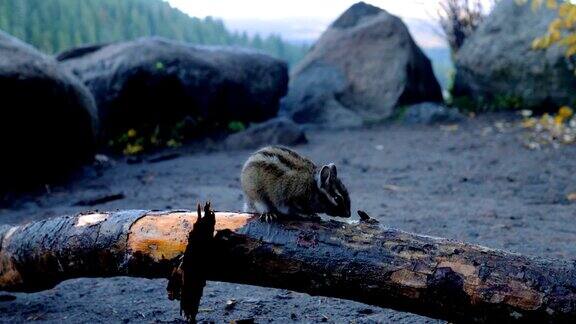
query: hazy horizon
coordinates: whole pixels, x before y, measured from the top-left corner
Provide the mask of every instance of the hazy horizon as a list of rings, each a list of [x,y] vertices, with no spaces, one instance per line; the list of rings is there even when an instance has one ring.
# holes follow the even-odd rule
[[[165,0],[172,6],[179,9],[191,16],[202,18],[210,16],[222,19],[230,30],[241,32],[245,31],[252,36],[257,33],[265,36],[271,34],[279,34],[286,40],[293,43],[313,43],[333,20],[358,0],[318,0],[314,1],[296,0],[288,2],[283,2],[260,0],[248,0],[240,2],[231,0]],[[416,41],[423,47],[431,48],[440,47],[447,47],[440,33],[436,20],[440,0],[374,0],[365,2],[379,7],[402,18],[410,29]],[[491,0],[484,0],[488,4]]]

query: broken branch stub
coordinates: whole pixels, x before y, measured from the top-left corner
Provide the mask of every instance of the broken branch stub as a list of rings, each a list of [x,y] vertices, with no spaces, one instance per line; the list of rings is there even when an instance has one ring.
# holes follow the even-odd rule
[[[204,216],[202,216],[202,210],[199,204],[197,210],[198,218],[193,228],[188,237],[188,243],[183,258],[181,266],[182,281],[180,294],[181,310],[189,321],[194,322],[197,314],[207,277],[209,265],[212,261],[210,257],[213,252],[215,222],[215,214],[210,207],[210,202],[204,206]]]
[[[292,221],[263,223],[248,214],[216,213],[214,246],[210,266],[206,271],[207,280],[221,281],[287,289],[317,295],[342,298],[453,321],[520,321],[568,322],[576,319],[576,268],[573,262],[533,258],[444,239],[412,234],[367,223],[349,224],[333,221],[320,222]],[[62,280],[78,277],[127,275],[154,278],[168,278],[186,248],[188,235],[197,216],[192,212],[175,212],[122,211],[51,219],[23,226],[0,228],[0,290],[35,291],[50,288]]]

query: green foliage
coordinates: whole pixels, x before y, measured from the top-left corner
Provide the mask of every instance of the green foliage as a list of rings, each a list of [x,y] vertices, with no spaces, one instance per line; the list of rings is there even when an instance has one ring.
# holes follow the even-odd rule
[[[392,115],[390,116],[389,120],[394,121],[401,121],[405,118],[406,114],[408,111],[409,106],[398,106],[394,111]]]
[[[246,127],[243,122],[239,121],[231,121],[228,125],[228,130],[232,132],[238,132],[242,131],[246,129]]]
[[[473,112],[477,112],[481,110],[483,110],[479,108],[483,106],[482,105],[481,103],[475,101],[475,100],[468,96],[459,96],[455,97],[452,97],[450,101],[446,103],[448,104],[448,105],[456,108],[461,111],[466,113]]]
[[[452,97],[448,104],[458,109],[463,112],[468,113],[503,111],[510,110],[517,110],[525,108],[524,101],[521,97],[509,94],[497,94],[490,98],[483,97],[475,98],[467,96]]]
[[[108,146],[112,151],[129,155],[137,155],[142,153],[151,151],[155,149],[167,147],[179,147],[186,138],[192,137],[191,134],[195,132],[200,132],[205,131],[196,126],[200,125],[185,121],[181,121],[168,125],[161,126],[159,125],[143,125],[137,128],[132,128],[121,134],[114,139],[108,142]]]
[[[493,100],[492,103],[493,110],[518,110],[524,107],[523,99],[520,97],[512,95],[496,95]]]
[[[255,48],[293,64],[305,55],[308,47],[288,44],[279,37],[274,35],[264,38],[257,36],[251,38],[244,33],[233,33],[227,30],[223,21],[209,17],[201,19],[191,17],[160,0],[0,0],[0,28],[48,53],[57,53],[70,48],[85,44],[102,43],[133,39],[144,36],[159,36],[197,44],[216,45],[235,45]]]

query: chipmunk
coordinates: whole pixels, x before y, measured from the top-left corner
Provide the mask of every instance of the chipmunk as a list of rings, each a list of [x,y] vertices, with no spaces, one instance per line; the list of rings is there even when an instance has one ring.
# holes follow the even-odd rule
[[[241,174],[241,182],[246,201],[245,210],[260,213],[262,218],[267,221],[282,216],[317,217],[317,213],[324,213],[334,217],[351,217],[349,193],[338,177],[336,165],[330,164],[318,167],[310,160],[287,148],[278,146],[270,146],[261,149],[250,156],[244,165]]]

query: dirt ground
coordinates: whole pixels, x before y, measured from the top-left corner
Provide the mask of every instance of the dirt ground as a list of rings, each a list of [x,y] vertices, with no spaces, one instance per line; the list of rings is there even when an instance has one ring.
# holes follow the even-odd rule
[[[491,115],[462,122],[458,127],[386,125],[360,130],[307,132],[311,143],[295,148],[319,163],[334,162],[339,166],[339,173],[350,190],[354,209],[362,208],[386,225],[408,231],[460,240],[529,255],[576,260],[576,204],[569,202],[566,195],[576,191],[576,145],[532,151],[523,147],[520,140],[523,130],[514,127],[498,130],[494,123],[515,117],[508,115]],[[125,198],[93,207],[101,210],[193,208],[197,201],[211,200],[218,210],[239,210],[243,204],[238,178],[241,166],[251,151],[213,151],[180,149],[181,156],[167,161],[129,164],[121,159],[102,169],[90,167],[79,180],[50,188],[49,193],[5,197],[0,215],[0,224],[15,224],[91,209],[74,203],[108,194],[124,194]],[[0,322],[22,322],[32,320],[54,322],[182,322],[177,303],[166,300],[164,280],[115,278],[111,279],[78,279],[65,282],[51,290],[32,294],[11,294],[16,300],[0,301]],[[252,318],[257,322],[350,322],[365,323],[382,322],[423,323],[437,321],[418,316],[336,299],[309,296],[285,291],[221,283],[209,283],[201,307],[200,320],[220,322]],[[236,300],[235,307],[225,307],[228,300]],[[5,292],[0,299],[10,299]]]

